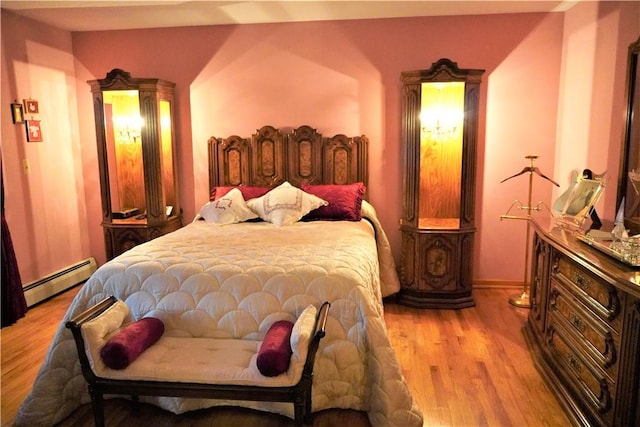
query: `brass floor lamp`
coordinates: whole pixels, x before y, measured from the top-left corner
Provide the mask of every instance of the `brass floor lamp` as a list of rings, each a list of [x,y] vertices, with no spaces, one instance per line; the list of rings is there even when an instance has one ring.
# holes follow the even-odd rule
[[[512,295],[509,299],[509,303],[518,307],[527,308],[531,307],[528,282],[529,256],[530,244],[529,246],[530,226],[531,212],[541,210],[541,206],[545,206],[543,202],[538,202],[536,206],[532,206],[533,175],[536,174],[559,187],[559,184],[542,173],[534,164],[538,156],[534,155],[529,155],[524,157],[530,161],[530,165],[524,168],[519,172],[501,181],[502,183],[508,180],[527,173],[529,174],[529,179],[528,200],[525,206],[516,198],[505,214],[500,216],[500,219],[511,219],[526,220],[525,260],[523,290],[521,294]],[[509,212],[515,207],[519,210],[526,211],[526,215],[510,215]]]

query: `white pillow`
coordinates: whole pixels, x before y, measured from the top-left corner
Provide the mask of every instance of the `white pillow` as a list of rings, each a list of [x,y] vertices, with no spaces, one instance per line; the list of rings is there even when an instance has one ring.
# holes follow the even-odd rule
[[[214,201],[211,201],[204,205],[199,212],[200,216],[204,218],[206,222],[213,222],[219,224],[229,224],[242,222],[259,217],[251,210],[247,206],[240,191],[236,187],[222,197]]]
[[[318,197],[305,192],[293,186],[286,181],[283,184],[271,190],[263,196],[258,198],[252,199],[247,202],[247,206],[264,220],[270,222],[279,227],[292,224],[298,221],[305,215],[311,211],[321,206],[325,206],[329,203]]]
[[[293,353],[299,357],[301,361],[305,361],[307,356],[308,343],[312,336],[318,309],[310,303],[302,312],[294,324],[290,339],[290,343]]]
[[[119,300],[98,316],[82,325],[81,330],[85,346],[85,350],[91,366],[94,371],[99,375],[101,369],[105,368],[100,355],[100,350],[107,342],[111,337],[122,325],[127,320],[132,320],[128,306],[123,301]]]

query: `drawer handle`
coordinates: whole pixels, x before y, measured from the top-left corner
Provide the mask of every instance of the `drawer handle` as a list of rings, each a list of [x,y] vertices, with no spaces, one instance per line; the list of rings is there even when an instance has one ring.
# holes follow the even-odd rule
[[[608,315],[608,319],[611,320],[616,317],[619,313],[620,303],[617,292],[614,288],[609,288],[609,296]]]
[[[573,356],[575,355],[569,355],[568,358],[568,362],[569,364],[576,372],[581,373],[582,369],[582,365],[576,357]]]
[[[554,310],[556,309],[557,299],[559,295],[559,291],[557,289],[553,288],[550,294],[549,299],[549,306],[550,310]]]
[[[604,353],[606,357],[605,360],[604,366],[608,368],[616,362],[617,356],[614,340],[608,331],[605,338],[605,349]]]
[[[555,329],[553,325],[551,325],[547,328],[546,333],[546,341],[549,346],[554,346],[553,339],[555,333]]]
[[[598,405],[598,409],[600,413],[607,412],[611,407],[611,401],[612,401],[607,382],[602,378],[600,381],[600,394],[598,398],[599,402]]]
[[[586,328],[584,323],[580,318],[580,317],[574,314],[571,318],[571,322],[575,329],[582,333],[585,329]]]
[[[575,273],[575,283],[585,291],[589,288],[590,284],[589,280],[579,273]]]

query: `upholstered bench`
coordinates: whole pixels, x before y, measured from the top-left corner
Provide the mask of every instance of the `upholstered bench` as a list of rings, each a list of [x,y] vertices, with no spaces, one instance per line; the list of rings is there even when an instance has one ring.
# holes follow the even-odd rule
[[[253,401],[293,402],[295,423],[300,426],[311,412],[311,393],[315,355],[320,341],[324,337],[329,305],[326,301],[319,309],[311,305],[301,313],[290,332],[291,356],[287,370],[278,375],[266,376],[262,374],[257,362],[262,341],[237,339],[193,338],[162,336],[122,369],[109,368],[101,356],[101,350],[116,333],[124,328],[123,322],[130,316],[126,304],[111,296],[93,306],[66,323],[66,327],[72,331],[78,352],[83,375],[88,384],[96,426],[104,426],[103,395],[108,394],[131,395],[135,401],[138,396],[162,396]]]

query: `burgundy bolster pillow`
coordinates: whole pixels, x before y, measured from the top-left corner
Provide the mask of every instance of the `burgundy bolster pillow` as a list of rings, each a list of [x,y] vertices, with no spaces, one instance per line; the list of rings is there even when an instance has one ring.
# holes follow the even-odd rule
[[[257,366],[262,375],[270,377],[280,375],[288,370],[292,353],[290,341],[292,331],[294,324],[289,321],[281,320],[274,323],[267,332],[258,352],[257,361]]]
[[[105,344],[101,350],[101,357],[106,366],[112,369],[124,369],[138,357],[143,352],[160,338],[164,332],[164,323],[159,319],[151,317],[147,317],[139,320],[128,325],[122,329]]]

